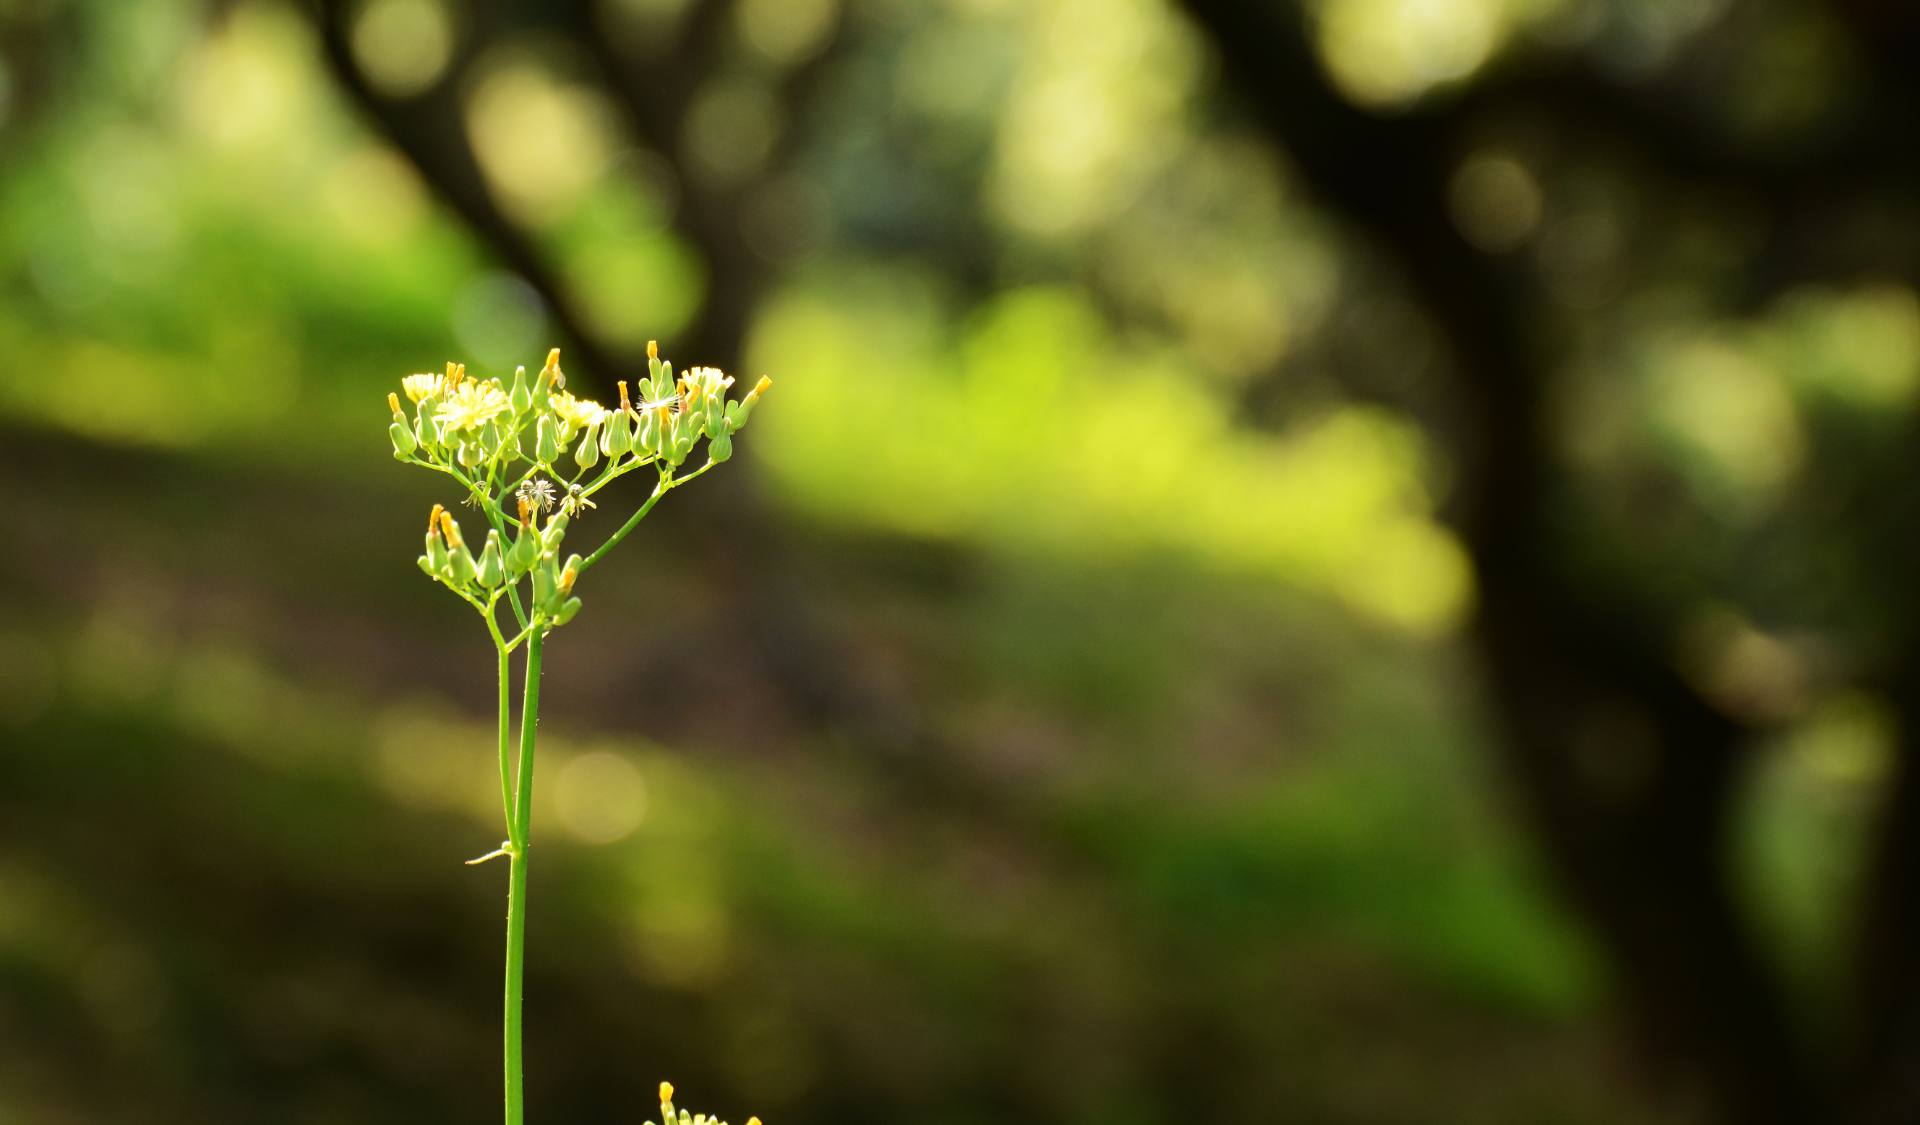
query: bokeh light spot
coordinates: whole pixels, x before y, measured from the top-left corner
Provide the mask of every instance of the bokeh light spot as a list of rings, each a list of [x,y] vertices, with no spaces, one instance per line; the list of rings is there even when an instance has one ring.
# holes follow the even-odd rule
[[[819,52],[825,45],[839,9],[839,0],[741,0],[735,12],[742,36],[748,44],[771,62],[781,65],[792,65],[806,60]]]
[[[1686,674],[1722,711],[1753,723],[1775,722],[1799,714],[1808,704],[1810,670],[1806,658],[1795,646],[1778,636],[1762,630],[1738,612],[1722,607],[1713,607],[1697,613],[1685,626],[1679,639],[1679,659]]]
[[[556,80],[545,66],[528,58],[510,56],[481,65],[482,77],[467,101],[466,124],[487,181],[508,208],[527,223],[542,227],[564,214],[606,171],[612,154],[621,144],[613,112],[604,97],[581,85]]]
[[[992,203],[1007,222],[1034,235],[1063,236],[1077,233],[1121,210],[1171,157],[1170,149],[1142,140],[1177,133],[1196,87],[1199,53],[1181,26],[1163,8],[1135,0],[1049,0],[1031,5],[1022,15],[1033,22],[1035,39],[1000,111],[995,159],[988,185]]]
[[[1720,338],[1701,336],[1663,350],[1657,358],[1652,389],[1652,407],[1656,425],[1690,457],[1706,479],[1745,495],[1768,494],[1784,483],[1801,464],[1805,442],[1798,412],[1779,377],[1748,351]]]
[[[1813,773],[1835,783],[1872,784],[1883,780],[1894,760],[1897,721],[1886,704],[1865,693],[1847,690],[1821,701],[1795,729],[1787,741],[1790,752]]]
[[[1842,293],[1813,290],[1799,290],[1786,299],[1775,337],[1795,379],[1805,388],[1867,411],[1911,405],[1920,389],[1920,301],[1911,289],[1895,285],[1877,285]]]
[[[403,236],[428,216],[427,194],[413,168],[390,149],[369,145],[352,150],[335,161],[320,184],[322,203],[336,228],[348,236],[377,247]]]
[[[1502,0],[1330,0],[1321,7],[1318,29],[1320,49],[1336,82],[1356,101],[1388,107],[1412,101],[1435,87],[1467,77],[1488,59],[1508,32]]]
[[[687,148],[703,178],[713,184],[731,184],[747,178],[760,169],[770,157],[783,124],[779,108],[763,84],[747,79],[734,78],[711,81],[697,96],[687,118],[685,140]]]
[[[370,0],[357,13],[351,28],[351,49],[373,84],[390,96],[405,97],[419,93],[433,86],[441,78],[451,58],[455,30],[449,13],[439,0]]]
[[[627,757],[607,751],[590,751],[574,758],[559,769],[555,784],[556,813],[562,827],[573,836],[589,844],[608,844],[624,839],[640,827],[646,815],[647,792],[640,771]]]
[[[547,320],[541,296],[525,281],[512,273],[494,272],[477,276],[460,291],[452,310],[452,330],[464,352],[480,364],[504,369],[532,354],[541,345]]]
[[[301,58],[304,30],[292,14],[263,5],[243,5],[194,51],[193,64],[182,69],[177,89],[180,111],[189,127],[217,146],[233,146],[282,137],[290,117],[320,95],[308,81],[311,72],[287,64],[289,58]]]
[[[1451,181],[1450,202],[1456,226],[1467,240],[1485,252],[1496,253],[1515,249],[1535,230],[1541,218],[1543,203],[1540,188],[1527,168],[1510,156],[1492,153],[1478,154],[1464,162]]]

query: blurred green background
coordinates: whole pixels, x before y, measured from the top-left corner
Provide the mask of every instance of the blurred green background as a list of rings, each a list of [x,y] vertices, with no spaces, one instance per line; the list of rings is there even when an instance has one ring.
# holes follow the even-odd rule
[[[486,634],[413,567],[422,515],[446,490],[387,456],[385,392],[451,358],[493,375],[562,345],[573,385],[606,398],[651,337],[672,360],[776,377],[736,465],[677,496],[602,570],[548,655],[527,986],[531,1117],[542,1122],[642,1121],[664,1076],[690,1105],[771,1122],[1628,1122],[1760,1119],[1715,1090],[1731,1069],[1645,1032],[1663,991],[1589,897],[1502,717],[1525,687],[1487,669],[1515,559],[1566,579],[1541,605],[1655,607],[1641,659],[1741,733],[1736,801],[1700,813],[1715,871],[1821,1072],[1852,1051],[1850,911],[1900,752],[1913,571],[1901,571],[1920,345],[1910,167],[1869,38],[1823,5],[1789,0],[1323,0],[1292,6],[1147,0],[370,0],[366,3],[0,1],[0,746],[0,1122],[485,1122],[495,1113],[503,866],[461,867],[500,838]],[[1433,300],[1428,237],[1495,270],[1535,373],[1533,464],[1514,464],[1472,406],[1476,363]],[[1662,718],[1604,690],[1561,718],[1583,785],[1634,792]],[[1421,164],[1428,214],[1317,175],[1313,157],[1419,130],[1446,136]],[[1545,533],[1509,556],[1483,551],[1471,528],[1530,472]],[[1237,45],[1332,96],[1264,111],[1229,28],[1241,16],[1281,30]],[[1626,113],[1583,103],[1572,75],[1620,94]]]

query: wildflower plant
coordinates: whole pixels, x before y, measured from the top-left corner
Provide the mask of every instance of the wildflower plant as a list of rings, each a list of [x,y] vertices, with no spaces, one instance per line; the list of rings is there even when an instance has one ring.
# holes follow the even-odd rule
[[[613,409],[568,393],[556,348],[533,379],[519,367],[509,387],[498,379],[470,378],[463,365],[449,363],[441,374],[409,374],[388,398],[393,417],[389,429],[395,459],[450,476],[481,520],[478,552],[452,511],[436,503],[429,515],[419,568],[477,611],[496,646],[498,672],[498,768],[507,840],[469,864],[505,857],[509,863],[504,1012],[505,1118],[507,1125],[523,1125],[522,1006],[528,859],[542,652],[547,634],[573,620],[584,604],[576,590],[582,577],[637,526],[669,491],[689,483],[730,458],[733,440],[772,381],[764,377],[741,398],[727,398],[734,379],[713,368],[695,368],[677,375],[648,343],[648,376],[638,381],[639,401],[630,400],[627,382],[619,383],[620,403]],[[617,479],[648,467],[654,468],[657,480],[649,496],[589,554],[566,552],[567,538],[599,506],[594,497]],[[517,757],[514,753],[510,686],[512,653],[525,648]],[[684,1112],[674,1119],[669,1086],[662,1084],[662,1111],[670,1125],[689,1121]],[[704,439],[705,461],[692,471],[681,472]]]

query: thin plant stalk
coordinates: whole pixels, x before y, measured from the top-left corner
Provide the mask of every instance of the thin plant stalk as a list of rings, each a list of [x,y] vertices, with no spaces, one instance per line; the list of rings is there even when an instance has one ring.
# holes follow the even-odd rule
[[[509,845],[516,836],[513,797],[510,769],[511,739],[511,669],[510,650],[494,628],[498,662],[498,760],[503,810]]]
[[[525,661],[525,678],[518,769],[513,805],[509,810],[509,888],[506,950],[504,1013],[505,1125],[524,1125],[522,1027],[528,849],[539,700],[543,632],[536,627],[528,637]]]

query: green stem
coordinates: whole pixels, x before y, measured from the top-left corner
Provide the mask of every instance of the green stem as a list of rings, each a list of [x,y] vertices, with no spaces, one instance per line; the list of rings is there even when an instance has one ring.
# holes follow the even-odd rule
[[[503,807],[509,841],[516,835],[510,778],[511,711],[510,706],[511,671],[510,666],[510,650],[495,627],[494,632],[498,655],[498,755]]]
[[[529,625],[529,619],[521,605],[517,589],[517,580],[507,583],[506,592],[515,620],[524,629]],[[495,504],[486,509],[487,518],[500,536],[502,551],[506,550],[512,541],[508,533],[506,522]]]
[[[522,1046],[522,1001],[524,964],[528,847],[543,632],[537,617],[527,643],[518,779],[510,821],[510,877],[507,930],[504,1045],[506,1125],[524,1125]]]
[[[521,719],[521,737],[515,795],[515,813],[514,822],[519,834],[514,843],[523,850],[527,844],[531,810],[536,728],[539,704],[539,679],[546,624],[545,619],[537,618],[528,636],[525,669],[526,679]]]
[[[649,497],[620,528],[578,565],[577,572],[583,572],[592,566],[627,535],[650,511],[653,506],[664,496],[671,486],[671,479],[663,476]]]
[[[578,571],[583,572],[592,566],[637,526],[649,513],[652,507],[671,489],[689,483],[714,467],[715,462],[709,461],[699,469],[683,477],[676,478],[663,472],[659,483],[649,497],[618,530],[579,564]]]
[[[477,485],[457,468],[415,458],[412,463],[450,475],[472,494],[483,500],[482,511],[493,528],[499,531],[504,549],[508,540],[506,523],[497,503],[493,501],[489,492]],[[507,590],[509,603],[517,623],[524,628],[528,625],[528,616],[521,605],[517,590],[510,584]]]

